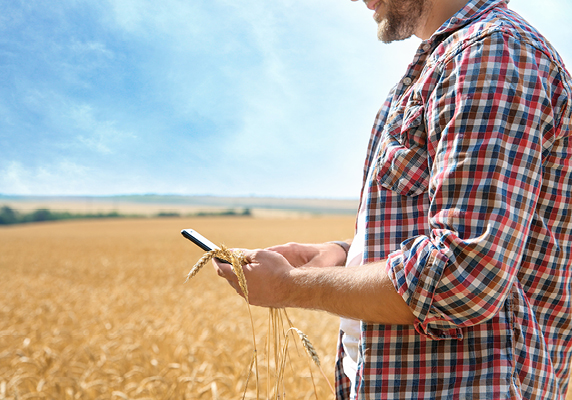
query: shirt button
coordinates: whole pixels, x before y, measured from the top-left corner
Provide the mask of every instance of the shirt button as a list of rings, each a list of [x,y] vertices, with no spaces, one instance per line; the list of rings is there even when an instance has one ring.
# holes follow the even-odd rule
[[[427,52],[428,51],[432,48],[431,47],[429,44],[424,44],[422,48],[423,48],[423,50]]]
[[[457,24],[459,22],[458,18],[454,17],[453,18],[452,17],[450,21],[451,23],[452,24]]]
[[[411,78],[407,77],[405,77],[402,81],[402,83],[406,86],[407,86],[411,85],[412,81]]]

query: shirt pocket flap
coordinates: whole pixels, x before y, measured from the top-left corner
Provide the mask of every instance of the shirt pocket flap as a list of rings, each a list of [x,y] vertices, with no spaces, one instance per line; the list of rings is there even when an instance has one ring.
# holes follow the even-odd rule
[[[424,121],[424,106],[419,103],[410,103],[405,107],[392,115],[390,123],[386,127],[375,168],[375,173],[378,184],[387,189],[400,194],[413,197],[426,192],[429,185],[429,171],[427,153],[427,136]]]

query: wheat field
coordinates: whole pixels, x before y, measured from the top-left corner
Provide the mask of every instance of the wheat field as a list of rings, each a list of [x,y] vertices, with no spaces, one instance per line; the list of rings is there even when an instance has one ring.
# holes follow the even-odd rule
[[[354,222],[352,217],[321,217],[300,219],[231,218],[107,220],[66,222],[0,227],[0,271],[2,278],[0,293],[0,399],[227,399],[256,399],[256,381],[248,373],[253,355],[252,333],[246,303],[209,266],[185,285],[185,276],[203,252],[179,234],[182,228],[194,228],[216,243],[234,247],[259,248],[289,241],[318,242],[350,237]],[[299,346],[291,346],[280,399],[333,399],[328,384]],[[309,336],[319,355],[328,380],[333,381],[333,368],[338,329],[338,318],[324,313],[299,310],[287,310],[294,325]],[[267,309],[252,307],[258,349],[261,398],[266,398],[275,373],[264,351],[269,322]]]
[[[252,332],[246,304],[209,266],[185,285],[185,276],[204,252],[180,235],[182,228],[194,228],[214,242],[234,247],[259,248],[289,241],[317,242],[349,237],[353,230],[353,217],[326,217],[302,219],[234,218],[163,219],[77,221],[0,227],[0,273],[3,278],[0,293],[0,399],[225,399],[256,398],[256,381],[248,372],[253,356]],[[290,360],[284,374],[284,394],[288,399],[329,399],[333,397],[327,383],[299,346],[290,346]],[[338,318],[324,313],[288,310],[294,325],[308,335],[318,352],[329,380],[333,382],[333,368],[338,328]],[[267,378],[273,380],[272,366],[268,372],[264,345],[269,324],[267,309],[252,307],[259,351],[261,398],[266,398]]]

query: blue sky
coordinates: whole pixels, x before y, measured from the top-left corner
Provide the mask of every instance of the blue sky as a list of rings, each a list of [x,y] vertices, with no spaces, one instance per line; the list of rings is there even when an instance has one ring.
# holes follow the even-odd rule
[[[363,3],[346,0],[260,0],[60,0],[56,2],[33,0],[11,0],[0,3],[0,194],[59,195],[162,194],[348,198],[358,197],[365,149],[375,114],[392,85],[400,78],[419,42],[418,38],[385,46],[376,40],[372,13]],[[542,31],[560,52],[567,65],[572,65],[572,23],[572,2],[564,0],[514,0],[509,4]]]

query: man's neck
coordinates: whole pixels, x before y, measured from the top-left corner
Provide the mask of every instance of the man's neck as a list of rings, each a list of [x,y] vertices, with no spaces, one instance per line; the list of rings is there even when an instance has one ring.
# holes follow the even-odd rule
[[[467,4],[468,0],[431,0],[429,6],[425,20],[418,29],[415,34],[415,35],[423,40],[429,39],[435,31],[441,27],[443,23],[449,19]]]

